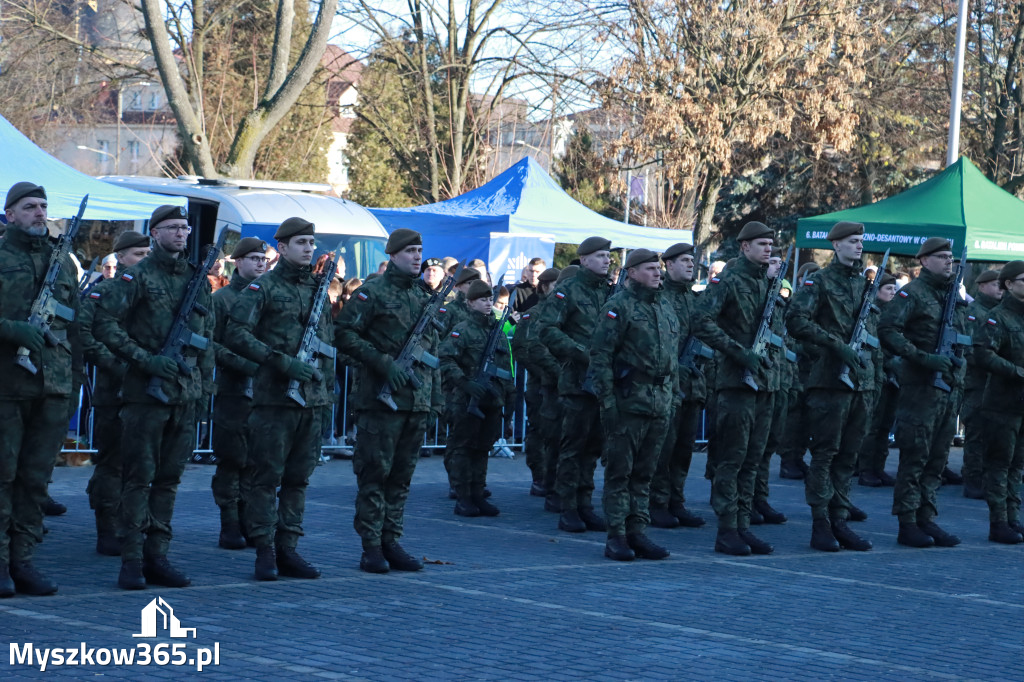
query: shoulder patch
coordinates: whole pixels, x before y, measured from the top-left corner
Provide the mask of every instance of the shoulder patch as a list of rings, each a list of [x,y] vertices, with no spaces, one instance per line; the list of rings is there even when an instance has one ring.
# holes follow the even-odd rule
[[[805,286],[812,286],[816,283],[814,281],[810,279],[806,279],[803,284]]]
[[[260,290],[260,286],[258,283],[254,282],[248,285],[249,290],[250,289],[256,291]]]
[[[89,298],[94,299],[100,299],[101,297],[101,293],[99,292],[94,291],[89,293]]]
[[[718,283],[721,281],[719,277],[712,277],[711,279],[710,277],[709,283]]]
[[[556,298],[560,299],[564,299],[565,298],[565,294],[562,292],[556,292],[555,294]]]
[[[904,298],[908,298],[909,296],[909,294],[905,291],[902,290],[898,292],[900,296]]]
[[[610,309],[607,313],[607,317],[613,319],[617,319],[618,315],[615,311],[611,310]]]
[[[460,333],[456,331],[452,331],[450,335],[452,337],[456,338],[460,337]]]
[[[133,281],[134,277],[129,273],[125,272],[127,273],[123,273],[121,279],[128,282]]]
[[[530,313],[526,313],[522,315],[521,319],[525,320],[530,318]]]
[[[369,299],[368,295],[364,292],[360,291],[357,295],[357,299],[365,301]]]
[[[976,316],[972,315],[968,315],[967,318],[970,321],[976,321]]]
[[[987,325],[988,324],[995,326],[997,325],[997,321],[991,318],[990,317],[987,321]]]
[[[438,309],[439,314],[443,314],[447,312],[447,308],[443,306]]]

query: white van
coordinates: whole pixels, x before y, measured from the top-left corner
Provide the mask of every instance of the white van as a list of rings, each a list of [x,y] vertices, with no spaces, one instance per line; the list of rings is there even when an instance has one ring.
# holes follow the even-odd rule
[[[376,218],[359,204],[326,194],[332,188],[325,184],[229,179],[209,179],[193,176],[170,178],[135,176],[104,176],[99,179],[112,184],[152,193],[187,197],[193,235],[190,246],[193,259],[197,261],[202,246],[215,243],[224,229],[230,230],[224,250],[229,254],[239,238],[251,236],[260,238],[274,246],[273,235],[280,223],[291,217],[300,217],[316,224],[317,256],[340,246],[344,269],[339,272],[346,279],[366,276],[377,271],[379,263],[386,260],[385,247],[388,234]],[[147,228],[144,220],[136,226],[141,232]]]

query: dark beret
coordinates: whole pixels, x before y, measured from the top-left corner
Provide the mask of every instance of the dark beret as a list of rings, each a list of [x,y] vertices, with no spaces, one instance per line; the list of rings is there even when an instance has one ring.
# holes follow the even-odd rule
[[[1005,288],[1005,280],[1012,280],[1024,273],[1024,261],[1020,260],[1017,260],[1006,263],[1000,271],[998,277],[1001,288]]]
[[[426,269],[430,267],[439,267],[445,269],[443,264],[441,260],[436,258],[429,258],[424,260],[421,268],[421,273],[425,272]]]
[[[466,293],[466,299],[469,301],[485,297],[490,297],[493,293],[491,287],[485,281],[478,279],[471,281]]]
[[[884,273],[881,277],[879,288],[889,285],[896,285],[896,280],[893,275],[888,273]]]
[[[481,259],[477,258],[469,261],[466,265],[466,267],[475,268],[482,270],[486,270],[486,263]]]
[[[809,262],[804,264],[799,268],[798,273],[798,278],[802,278],[819,270],[820,270],[820,266],[813,262]]]
[[[541,273],[538,279],[539,283],[553,282],[557,280],[560,273],[560,269],[552,267],[547,269]]]
[[[15,184],[8,190],[5,201],[5,210],[12,207],[20,200],[27,197],[35,197],[45,199],[47,198],[43,187],[30,182],[23,181]]]
[[[694,245],[685,243],[676,243],[671,246],[663,253],[662,258],[667,261],[682,255],[691,254],[694,252]]]
[[[577,256],[583,256],[588,255],[599,251],[611,249],[611,241],[602,237],[593,236],[586,239],[580,244],[577,250]]]
[[[757,221],[752,221],[745,224],[736,238],[738,242],[749,241],[762,238],[769,238],[774,239],[774,232],[766,225]]]
[[[557,278],[556,282],[561,282],[574,276],[575,276],[579,269],[580,265],[569,265],[561,270]]]
[[[282,222],[274,235],[274,239],[278,241],[286,241],[292,237],[301,235],[306,236],[315,235],[315,224],[299,217],[291,217]]]
[[[240,240],[231,253],[229,258],[234,259],[241,258],[253,252],[265,253],[267,249],[267,245],[265,241],[254,237],[247,237]]]
[[[627,269],[651,262],[659,263],[659,257],[657,253],[647,249],[641,248],[631,251],[628,255],[625,264]]]
[[[113,244],[113,251],[116,252],[131,248],[146,247],[150,247],[150,238],[145,234],[131,230],[127,230],[117,236]]]
[[[977,284],[981,284],[993,281],[999,279],[999,271],[995,270],[989,269],[983,271],[976,277],[975,282]]]
[[[185,206],[163,205],[155,209],[152,214],[149,223],[149,228],[151,229],[158,226],[162,222],[173,219],[187,219],[187,210]]]
[[[455,282],[456,286],[475,280],[481,280],[481,274],[479,270],[469,267],[463,267]]]
[[[422,238],[421,234],[413,230],[406,228],[398,228],[390,234],[386,245],[385,252],[389,255],[397,253],[410,246],[415,245],[422,245]]]
[[[945,251],[952,251],[952,245],[947,239],[939,237],[931,237],[926,240],[919,249],[916,258],[920,258],[931,255],[938,252]]]
[[[839,221],[832,227],[825,239],[831,241],[840,240],[852,235],[864,235],[864,224],[850,221]]]

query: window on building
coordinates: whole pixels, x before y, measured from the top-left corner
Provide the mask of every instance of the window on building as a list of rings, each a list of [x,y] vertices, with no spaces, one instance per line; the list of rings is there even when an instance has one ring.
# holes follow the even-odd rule
[[[160,93],[154,90],[149,93],[149,103],[148,110],[153,111],[158,111],[161,107],[161,102]]]

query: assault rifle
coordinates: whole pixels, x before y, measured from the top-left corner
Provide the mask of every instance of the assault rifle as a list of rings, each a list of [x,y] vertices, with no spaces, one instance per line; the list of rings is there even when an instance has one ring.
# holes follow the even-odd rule
[[[783,280],[793,252],[793,245],[789,246],[786,257],[782,263],[778,274],[769,286],[767,298],[763,308],[761,321],[751,349],[766,363],[770,365],[766,356],[768,346],[783,347],[783,339],[772,331],[771,324],[773,313],[779,297]],[[755,391],[759,391],[759,387],[756,382],[750,369],[744,369],[743,381]]]
[[[439,359],[427,351],[422,344],[429,325],[442,332],[444,328],[437,318],[438,311],[453,288],[457,277],[464,267],[461,262],[456,273],[448,277],[440,289],[432,293],[408,338],[394,362],[409,378],[410,382],[415,389],[423,384],[415,370],[416,364],[422,364],[434,369],[439,368]],[[390,382],[386,380],[377,395],[377,399],[385,404],[393,411],[397,411],[397,406],[393,399]]]
[[[84,195],[77,214],[70,222],[65,232],[59,237],[51,255],[48,268],[41,287],[31,306],[28,322],[42,333],[47,344],[54,347],[63,347],[70,355],[71,349],[66,341],[62,341],[50,330],[54,320],[58,318],[70,323],[75,317],[75,310],[57,301],[55,294],[55,286],[65,259],[70,252],[72,242],[78,232],[88,201],[89,195]],[[30,358],[30,350],[24,347],[19,347],[16,352],[16,363],[34,375],[39,371]]]
[[[865,291],[860,310],[851,335],[851,339],[848,345],[860,356],[864,345],[874,348],[879,348],[879,339],[867,332],[867,320],[871,312],[880,310],[874,302],[885,270],[891,249],[887,249],[873,279]],[[843,363],[838,379],[850,388],[855,389],[854,383],[850,378],[851,367]]]
[[[78,292],[81,297],[85,292],[89,286],[91,278],[95,271],[96,266],[100,262],[101,256],[96,256],[92,261],[88,268],[84,273],[78,283]]]
[[[210,249],[204,262],[194,273],[188,284],[167,337],[164,342],[158,355],[170,358],[176,362],[181,373],[186,374],[191,373],[191,366],[186,363],[183,351],[187,347],[203,352],[209,345],[209,339],[193,332],[189,325],[193,312],[204,317],[210,314],[210,310],[198,302],[198,298],[207,282],[207,276],[220,254],[229,230],[223,229],[214,247]],[[163,389],[163,378],[156,376],[151,376],[145,393],[164,404],[169,403],[169,398]]]
[[[710,359],[714,357],[714,351],[708,346],[692,335],[687,337],[678,361],[680,367],[684,367],[698,373],[702,373],[702,369],[697,364],[697,358],[701,358]]]
[[[502,316],[496,320],[496,323],[489,333],[479,367],[472,381],[482,386],[493,395],[499,395],[493,384],[491,378],[497,378],[509,380],[513,378],[509,370],[498,366],[495,362],[495,357],[499,341],[504,340],[504,326],[511,312],[511,305],[506,305]],[[475,397],[471,397],[467,409],[467,413],[481,419],[485,417],[479,406],[479,400]]]
[[[956,352],[956,346],[969,346],[973,343],[971,337],[957,332],[954,326],[954,318],[957,304],[960,298],[960,289],[966,265],[967,249],[965,245],[954,275],[947,292],[935,353],[950,358],[956,368],[962,366],[964,361]],[[946,392],[951,392],[951,388],[944,380],[941,371],[935,371],[933,385]]]
[[[340,251],[340,247],[330,254],[330,259],[324,268],[312,301],[310,313],[296,357],[297,359],[313,368],[313,380],[320,381],[323,377],[318,367],[320,357],[335,358],[336,354],[335,348],[319,339],[318,334],[322,312],[327,301],[329,288],[335,274]],[[300,389],[300,382],[296,379],[291,379],[286,390],[287,397],[304,408],[306,403]]]

